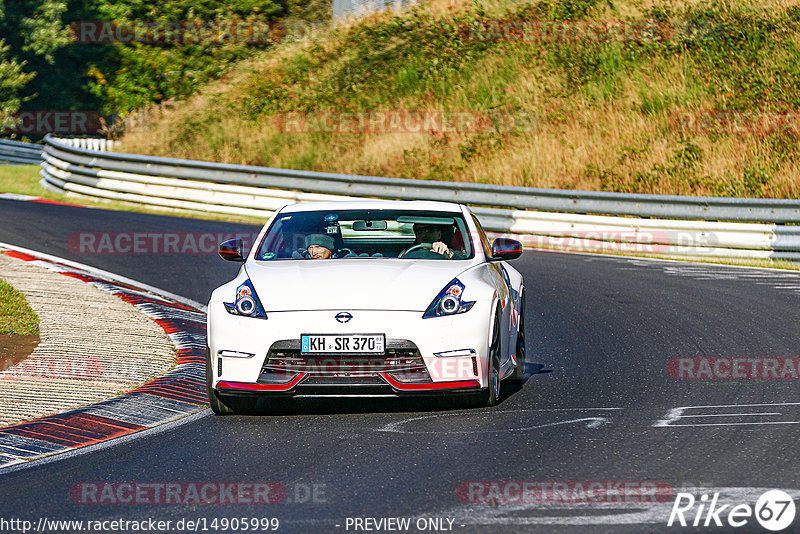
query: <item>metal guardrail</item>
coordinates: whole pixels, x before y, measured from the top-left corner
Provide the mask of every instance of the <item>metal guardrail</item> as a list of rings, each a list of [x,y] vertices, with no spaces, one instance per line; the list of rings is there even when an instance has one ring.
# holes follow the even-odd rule
[[[0,139],[0,164],[40,164],[43,158],[42,155],[43,146],[38,144]]]
[[[239,165],[88,150],[67,145],[48,135],[45,140],[45,154],[73,165],[143,175],[188,179],[217,183],[306,191],[324,194],[423,200],[445,200],[474,205],[526,210],[695,220],[788,223],[800,223],[800,200],[675,196],[546,189],[457,182],[405,179],[339,174]]]
[[[566,191],[464,183],[370,177],[225,164],[101,151],[79,147],[79,140],[62,140],[48,136],[45,140],[45,159],[42,163],[42,185],[51,189],[157,206],[221,213],[266,217],[286,203],[361,197],[453,201],[472,205],[488,231],[518,236],[528,246],[575,250],[599,250],[684,256],[767,257],[800,260],[800,226],[786,226],[773,223],[800,221],[800,200],[701,198]],[[637,215],[643,218],[598,216],[593,214]],[[671,219],[656,219],[669,213]],[[715,218],[735,222],[714,222]],[[760,224],[741,222],[758,220]]]
[[[58,142],[68,146],[98,151],[113,151],[118,146],[119,142],[117,141],[93,137],[91,138],[58,138]]]

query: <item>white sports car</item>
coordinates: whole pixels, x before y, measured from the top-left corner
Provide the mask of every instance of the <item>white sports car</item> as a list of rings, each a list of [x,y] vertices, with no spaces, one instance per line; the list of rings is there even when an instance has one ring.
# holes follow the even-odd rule
[[[260,396],[338,396],[465,395],[470,404],[491,405],[497,403],[502,379],[521,382],[524,375],[525,347],[523,320],[524,294],[522,275],[505,261],[519,257],[523,249],[518,241],[498,237],[491,245],[477,218],[463,205],[436,202],[367,200],[361,201],[304,203],[287,206],[275,213],[261,231],[254,245],[245,258],[241,239],[221,243],[219,253],[226,260],[244,262],[236,278],[213,291],[208,307],[207,386],[210,406],[218,415],[249,411]]]

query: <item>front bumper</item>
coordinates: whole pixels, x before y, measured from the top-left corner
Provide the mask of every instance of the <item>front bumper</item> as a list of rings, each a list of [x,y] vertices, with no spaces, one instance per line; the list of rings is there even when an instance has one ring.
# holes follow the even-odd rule
[[[283,387],[277,387],[273,384],[248,383],[220,380],[215,388],[219,394],[237,396],[263,395],[278,396],[321,396],[396,397],[411,395],[415,396],[452,395],[474,393],[480,389],[480,383],[476,380],[470,380],[424,384],[404,384],[393,381],[387,375],[385,385],[356,383],[348,384],[334,384],[322,385],[303,381],[308,380],[308,375],[301,374]]]
[[[209,342],[214,387],[220,394],[239,395],[332,395],[384,396],[452,394],[474,392],[487,385],[486,360],[488,350],[489,312],[481,309],[479,301],[469,312],[449,317],[422,319],[422,312],[349,310],[354,319],[348,324],[337,323],[335,316],[340,310],[322,311],[270,312],[266,320],[230,315],[219,302],[209,305]],[[300,336],[304,334],[341,334],[361,334],[368,333],[385,334],[387,342],[385,356],[365,355],[327,356],[315,359],[299,353]],[[457,349],[471,349],[470,355],[444,358],[435,355]],[[252,357],[227,357],[226,354],[252,354]]]

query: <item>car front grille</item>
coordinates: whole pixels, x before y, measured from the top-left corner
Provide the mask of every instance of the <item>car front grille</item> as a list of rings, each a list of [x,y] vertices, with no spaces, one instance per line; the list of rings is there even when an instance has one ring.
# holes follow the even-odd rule
[[[276,382],[287,381],[299,373],[307,373],[306,383],[320,384],[327,383],[340,385],[349,384],[384,384],[378,373],[388,373],[394,378],[401,381],[427,382],[431,380],[419,351],[412,342],[405,340],[387,340],[385,354],[308,355],[301,354],[300,340],[285,340],[274,343],[268,352],[263,366],[260,382]]]

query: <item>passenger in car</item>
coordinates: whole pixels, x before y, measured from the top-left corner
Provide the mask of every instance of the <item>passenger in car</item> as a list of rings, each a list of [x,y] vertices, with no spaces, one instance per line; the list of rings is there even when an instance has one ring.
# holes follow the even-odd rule
[[[306,249],[298,254],[301,257],[312,259],[329,259],[333,257],[335,248],[334,241],[332,237],[322,234],[311,234],[305,237],[305,245]]]
[[[305,248],[292,253],[292,258],[297,259],[332,259],[365,256],[370,256],[366,253],[359,255],[355,253],[350,249],[346,248],[336,249],[334,237],[322,234],[311,234],[305,237]],[[382,256],[379,252],[372,256]]]

